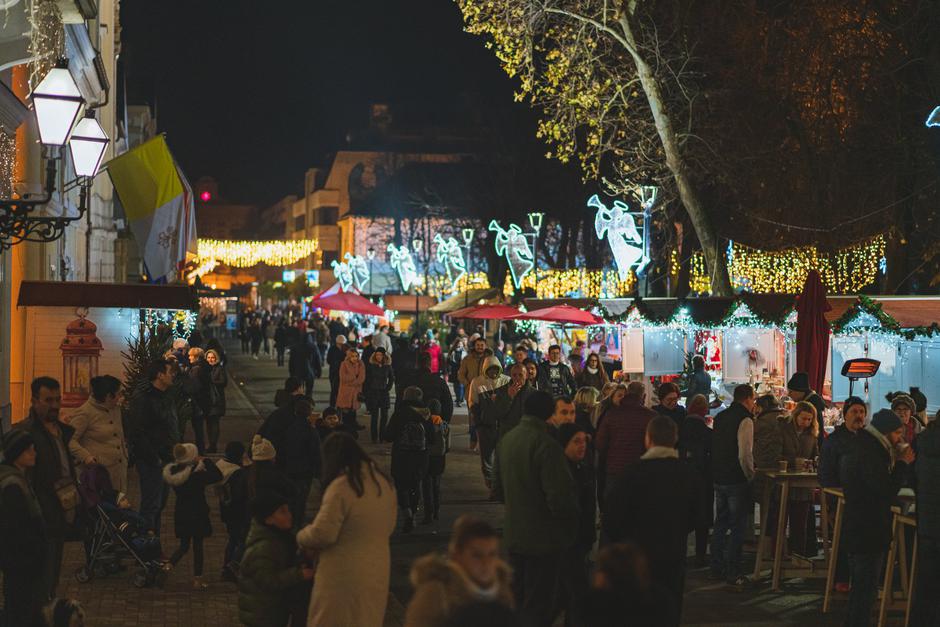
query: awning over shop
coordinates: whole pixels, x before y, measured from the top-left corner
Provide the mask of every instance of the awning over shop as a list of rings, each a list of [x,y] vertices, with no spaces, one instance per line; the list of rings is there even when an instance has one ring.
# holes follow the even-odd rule
[[[415,295],[399,294],[394,295],[386,295],[383,297],[384,301],[384,306],[386,310],[396,311],[407,314],[415,311],[417,302],[417,308],[419,312],[429,311],[435,303],[435,298],[428,296],[421,296],[417,297],[417,301]]]
[[[465,306],[478,304],[480,300],[488,301],[499,296],[499,290],[494,288],[471,288],[471,289],[460,293],[445,300],[428,309],[435,313],[449,313],[465,307]]]
[[[186,310],[197,310],[198,306],[193,292],[189,286],[181,285],[121,284],[72,282],[38,281],[24,281],[21,285],[16,305],[23,307],[33,306],[44,307],[87,307]]]

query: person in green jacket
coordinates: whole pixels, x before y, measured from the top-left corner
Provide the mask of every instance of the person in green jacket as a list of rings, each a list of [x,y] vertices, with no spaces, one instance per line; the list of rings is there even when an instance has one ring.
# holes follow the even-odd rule
[[[579,518],[578,495],[562,446],[548,432],[546,421],[553,415],[555,403],[551,395],[543,391],[534,391],[525,399],[523,416],[518,426],[508,432],[499,443],[495,483],[501,488],[505,504],[504,541],[514,573],[513,586],[523,626],[549,626],[567,602],[560,597],[559,576],[564,553],[576,540]]]
[[[239,591],[238,604],[241,624],[251,627],[285,627],[297,607],[301,605],[305,583],[313,579],[314,569],[296,563],[297,549],[292,530],[292,517],[288,497],[270,492],[253,498],[250,504],[252,519],[245,550],[240,566],[238,587]],[[301,617],[305,607],[301,607]]]

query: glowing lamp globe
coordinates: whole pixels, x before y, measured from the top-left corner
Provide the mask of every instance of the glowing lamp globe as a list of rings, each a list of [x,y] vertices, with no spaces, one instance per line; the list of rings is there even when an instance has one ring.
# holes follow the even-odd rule
[[[69,146],[76,175],[84,177],[93,177],[97,174],[109,140],[106,134],[94,116],[94,112],[89,112],[88,116],[81,119],[76,126],[69,141]]]
[[[212,198],[212,193],[207,190],[200,192],[200,200],[203,202],[209,202]]]
[[[37,121],[41,143],[50,146],[63,146],[68,140],[73,127],[84,104],[84,100],[68,69],[64,67],[56,67],[50,70],[32,93],[32,101]]]

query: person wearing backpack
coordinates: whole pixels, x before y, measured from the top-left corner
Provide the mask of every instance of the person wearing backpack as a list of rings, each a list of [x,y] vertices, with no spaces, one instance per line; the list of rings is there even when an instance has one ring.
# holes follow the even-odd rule
[[[445,467],[445,457],[450,447],[450,424],[441,417],[441,404],[436,398],[427,402],[430,415],[430,426],[428,436],[428,461],[427,472],[422,483],[422,491],[425,510],[422,524],[428,524],[439,520],[441,478]]]
[[[396,408],[386,428],[385,441],[392,442],[391,463],[391,473],[394,480],[398,498],[398,503],[404,519],[402,533],[410,533],[414,528],[414,519],[418,505],[420,486],[427,472],[429,455],[428,450],[428,434],[432,425],[429,409],[424,405],[422,392],[420,388],[412,386],[404,390],[401,401]]]

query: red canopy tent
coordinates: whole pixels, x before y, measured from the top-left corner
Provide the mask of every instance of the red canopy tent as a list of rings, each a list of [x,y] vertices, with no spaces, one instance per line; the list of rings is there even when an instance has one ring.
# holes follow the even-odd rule
[[[497,320],[507,319],[519,313],[518,308],[506,305],[496,304],[486,304],[482,305],[476,305],[460,309],[446,315],[453,319]]]
[[[538,320],[563,324],[584,325],[589,325],[604,324],[604,319],[592,313],[565,304],[517,314],[506,319],[515,320]]]
[[[385,312],[379,307],[367,299],[357,294],[340,291],[330,295],[314,298],[310,303],[311,306],[317,307],[328,310],[342,311],[359,314],[378,316],[384,316]]]
[[[829,353],[830,327],[824,314],[832,308],[827,299],[827,292],[818,272],[812,269],[807,276],[803,290],[798,299],[797,308],[796,348],[797,352],[797,370],[808,374],[809,385],[811,389],[821,394],[825,379],[827,361]]]

